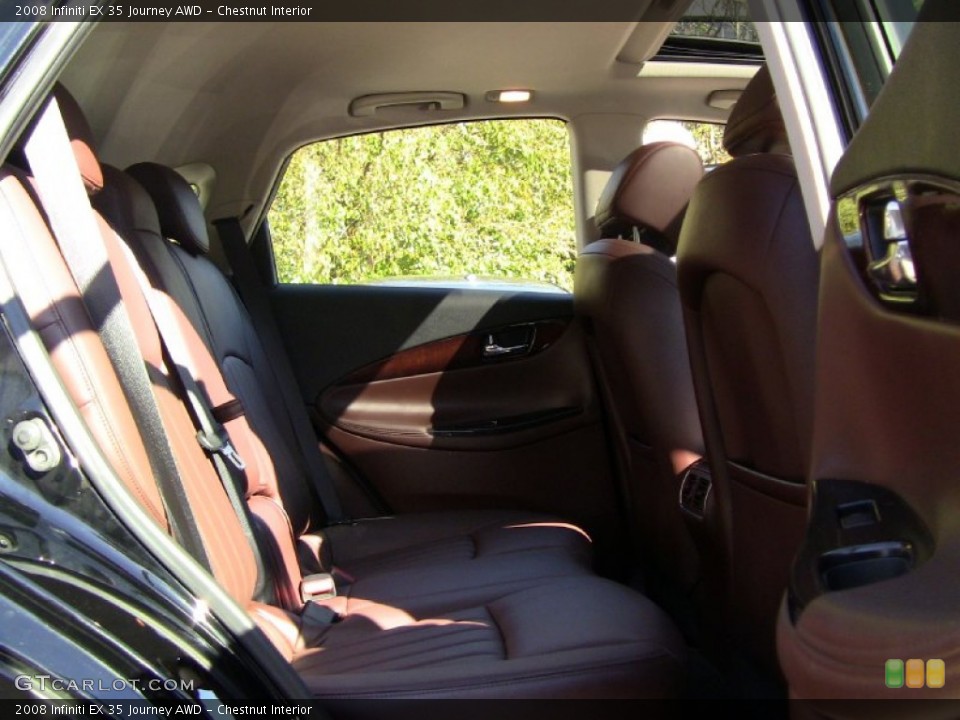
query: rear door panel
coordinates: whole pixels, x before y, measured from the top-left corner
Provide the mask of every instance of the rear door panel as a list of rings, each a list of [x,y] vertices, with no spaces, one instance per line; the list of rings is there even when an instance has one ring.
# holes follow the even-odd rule
[[[573,318],[572,295],[366,286],[277,286],[273,291],[273,304],[303,392],[326,438],[395,512],[496,507],[546,511],[582,523],[601,537],[618,525],[616,497],[601,411],[580,325]]]
[[[568,294],[512,293],[482,290],[455,290],[427,287],[395,287],[371,285],[307,285],[279,284],[271,288],[271,300],[304,396],[313,403],[326,387],[352,373],[404,350],[476,330],[499,328],[513,324],[553,319],[568,320],[573,317],[573,298]]]

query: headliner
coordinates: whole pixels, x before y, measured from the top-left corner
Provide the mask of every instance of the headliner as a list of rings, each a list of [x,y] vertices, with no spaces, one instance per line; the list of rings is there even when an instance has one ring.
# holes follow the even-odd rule
[[[558,117],[570,121],[592,114],[636,115],[638,124],[657,116],[723,121],[727,112],[708,107],[706,97],[714,89],[742,88],[747,80],[733,77],[637,78],[641,58],[653,55],[673,23],[104,23],[95,28],[61,77],[87,111],[104,160],[122,168],[136,161],[152,160],[175,166],[202,161],[216,169],[217,181],[208,213],[211,217],[240,213],[253,203],[257,217],[288,154],[311,140],[386,127],[515,114]],[[463,92],[469,97],[465,109],[452,112],[400,109],[380,111],[372,118],[353,118],[346,112],[351,99],[364,94],[421,90]],[[494,104],[483,99],[487,91],[510,87],[532,88],[535,101],[517,108]]]

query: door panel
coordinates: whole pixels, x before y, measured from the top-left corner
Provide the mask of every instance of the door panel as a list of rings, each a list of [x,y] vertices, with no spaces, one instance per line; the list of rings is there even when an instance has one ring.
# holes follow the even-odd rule
[[[390,357],[397,352],[473,331],[543,320],[573,318],[572,295],[413,287],[306,285],[276,285],[271,290],[272,304],[304,397],[312,404],[328,385],[359,369]]]
[[[274,289],[273,302],[307,404],[315,408],[320,431],[394,512],[476,508],[512,508],[550,512],[585,525],[601,541],[614,542],[619,531],[618,506],[602,414],[581,327],[573,318],[572,296],[417,288],[283,286]]]
[[[778,628],[779,653],[793,695],[802,698],[960,698],[960,585],[956,580],[960,557],[960,371],[960,327],[955,310],[960,302],[960,158],[954,138],[960,118],[960,104],[947,79],[960,63],[960,45],[953,25],[919,21],[903,55],[833,178],[835,209],[829,222],[822,259],[815,422],[812,513]],[[946,667],[945,687],[887,688],[886,661],[943,659]],[[819,717],[858,717],[855,706],[823,705]],[[946,709],[941,704],[912,709],[910,717],[935,717]],[[948,4],[928,0],[923,11],[935,12]]]
[[[589,371],[583,352],[583,339],[578,330],[556,320],[468,334],[403,351],[370,370],[362,370],[328,388],[320,397],[320,415],[324,423],[361,436],[401,445],[439,449],[490,450],[525,445],[598,421]],[[533,339],[525,353],[513,356],[493,354],[488,356],[489,348],[503,348],[487,340],[529,333],[550,343],[545,347]],[[448,347],[459,348],[452,356]],[[556,332],[556,341],[547,334]]]

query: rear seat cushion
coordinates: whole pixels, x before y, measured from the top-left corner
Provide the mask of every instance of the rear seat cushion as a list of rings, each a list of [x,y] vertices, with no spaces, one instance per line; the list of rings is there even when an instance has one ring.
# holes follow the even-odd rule
[[[486,603],[436,615],[416,617],[376,605],[358,606],[336,624],[304,627],[302,640],[307,646],[294,652],[293,664],[315,696],[323,698],[592,698],[667,697],[676,693],[685,653],[683,641],[661,610],[640,595],[610,581],[585,577],[551,581]],[[334,607],[343,606],[342,598],[324,603]]]
[[[356,601],[383,603],[415,613],[430,613],[488,600],[556,578],[590,575],[591,554],[587,536],[582,530],[546,516],[517,512],[476,511],[470,512],[417,514],[371,519],[347,525],[334,526],[325,531],[335,566],[347,579],[337,585],[342,594]]]
[[[591,560],[590,537],[577,526],[559,521],[549,516],[532,513],[504,511],[460,511],[441,513],[419,513],[369,519],[325,528],[324,535],[331,547],[334,564],[351,573],[372,570],[386,564],[395,569],[424,562],[445,562],[507,554],[536,549],[562,549],[588,568]]]

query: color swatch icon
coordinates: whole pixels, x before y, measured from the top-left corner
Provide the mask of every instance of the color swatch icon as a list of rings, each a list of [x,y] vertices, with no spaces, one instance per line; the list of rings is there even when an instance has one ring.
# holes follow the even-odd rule
[[[906,687],[915,689],[923,687],[925,678],[925,665],[922,659],[909,659],[906,663]]]
[[[902,660],[896,659],[888,659],[885,664],[885,681],[886,687],[895,689],[903,687],[904,683],[904,664]]]
[[[915,689],[926,687],[936,689],[943,688],[945,684],[945,662],[940,659],[923,660],[919,659],[909,659],[905,662],[899,659],[888,659],[885,663],[885,684],[887,688],[896,689],[905,687]]]
[[[942,688],[945,684],[945,664],[943,660],[939,659],[927,660],[926,669],[926,683],[929,688]]]

